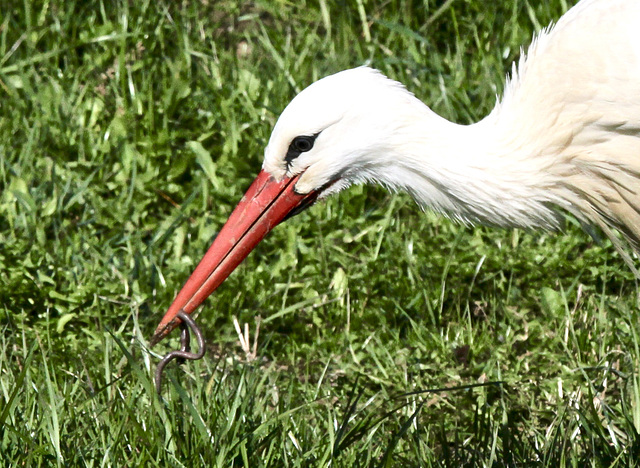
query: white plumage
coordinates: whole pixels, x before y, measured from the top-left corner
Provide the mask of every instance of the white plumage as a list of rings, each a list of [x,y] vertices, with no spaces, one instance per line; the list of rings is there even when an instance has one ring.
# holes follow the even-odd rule
[[[400,85],[374,70],[362,67],[341,72],[318,81],[299,94],[285,109],[277,123],[265,153],[264,169],[278,178],[302,173],[295,189],[305,194],[337,178],[338,182],[322,193],[322,197],[358,182],[375,182],[411,193],[417,202],[463,222],[527,228],[558,228],[564,212],[569,212],[584,223],[598,226],[620,247],[612,228],[621,231],[637,250],[640,242],[640,0],[582,0],[553,26],[541,32],[513,70],[502,99],[485,119],[471,126],[456,125],[438,116]],[[294,136],[319,134],[312,150],[301,154],[287,169],[284,156]]]
[[[640,253],[640,0],[583,0],[564,15],[555,26],[541,32],[513,70],[502,99],[485,119],[471,126],[458,125],[441,118],[398,83],[365,66],[337,73],[312,84],[293,99],[279,118],[266,149],[263,169],[159,324],[152,341],[157,342],[178,324],[178,312],[191,313],[236,267],[275,225],[320,199],[356,183],[372,182],[410,193],[421,206],[430,207],[459,221],[509,227],[557,229],[567,211],[587,226],[598,226],[612,241],[631,268],[638,275],[623,240]]]

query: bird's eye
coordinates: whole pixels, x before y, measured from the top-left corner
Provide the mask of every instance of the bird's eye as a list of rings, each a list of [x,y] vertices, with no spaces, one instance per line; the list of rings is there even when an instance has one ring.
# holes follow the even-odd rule
[[[298,136],[292,141],[292,145],[300,152],[307,152],[313,148],[315,138],[310,136]]]
[[[310,151],[313,147],[316,139],[318,137],[319,133],[312,135],[303,135],[295,137],[291,142],[288,149],[287,153],[284,158],[288,169],[294,159],[295,159],[302,153]]]

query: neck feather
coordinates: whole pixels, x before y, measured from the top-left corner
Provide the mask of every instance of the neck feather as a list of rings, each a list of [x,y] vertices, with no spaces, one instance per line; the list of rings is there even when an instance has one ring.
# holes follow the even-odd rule
[[[438,116],[425,106],[421,118],[414,118],[400,133],[401,137],[392,146],[388,163],[375,177],[388,187],[407,191],[423,206],[430,207],[456,220],[471,224],[477,223],[507,227],[538,228],[558,228],[561,218],[554,206],[565,204],[552,189],[556,179],[547,169],[553,162],[554,155],[540,150],[539,145],[509,137],[507,129],[501,127],[497,111],[476,124],[465,126],[452,123]]]

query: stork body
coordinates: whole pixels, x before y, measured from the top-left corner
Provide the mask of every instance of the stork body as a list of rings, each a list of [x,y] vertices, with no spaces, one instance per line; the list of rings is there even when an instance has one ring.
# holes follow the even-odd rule
[[[458,125],[438,116],[404,87],[372,69],[364,67],[343,71],[312,84],[293,99],[279,118],[266,149],[264,167],[157,328],[153,341],[158,341],[176,325],[175,315],[181,310],[191,313],[230,273],[273,226],[318,200],[356,183],[372,182],[410,193],[419,204],[471,225],[477,223],[507,227],[557,229],[567,211],[586,225],[595,225],[610,237],[632,269],[633,264],[615,231],[619,231],[635,251],[640,250],[640,0],[583,0],[564,15],[556,25],[541,32],[513,70],[502,98],[488,116],[474,125]]]

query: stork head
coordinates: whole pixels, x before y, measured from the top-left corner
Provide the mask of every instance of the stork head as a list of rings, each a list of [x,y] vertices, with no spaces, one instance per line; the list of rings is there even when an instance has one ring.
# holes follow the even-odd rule
[[[269,231],[283,220],[300,212],[317,200],[357,182],[375,178],[393,156],[393,149],[399,146],[395,138],[402,138],[402,128],[412,122],[414,112],[424,112],[424,106],[400,84],[369,68],[363,67],[344,71],[327,77],[311,85],[294,98],[278,119],[266,149],[263,169],[237,206],[194,272],[179,293],[157,328],[151,343],[159,341],[179,323],[177,315],[181,310],[190,313],[219,286]]]
[[[378,71],[367,67],[359,67],[328,76],[312,84],[295,97],[281,114],[274,128],[265,151],[263,169],[278,180],[298,176],[294,189],[297,194],[315,194],[318,199],[345,188],[355,182],[363,181],[373,176],[372,172],[389,160],[396,145],[398,130],[411,119],[412,111],[424,113],[424,105],[405,89],[403,85],[386,77]]]

